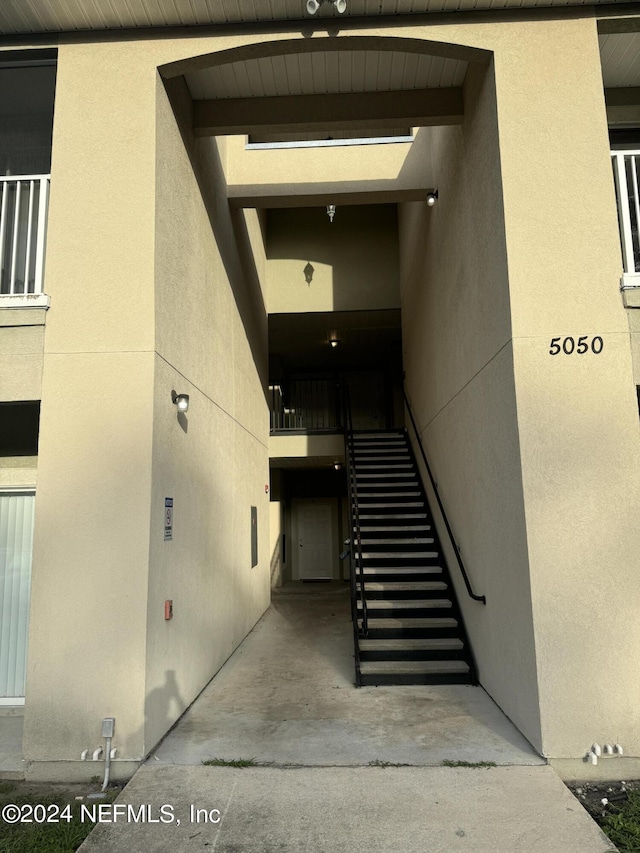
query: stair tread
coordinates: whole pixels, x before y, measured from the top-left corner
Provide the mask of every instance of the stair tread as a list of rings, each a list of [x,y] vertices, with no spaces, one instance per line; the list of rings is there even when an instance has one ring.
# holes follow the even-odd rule
[[[376,617],[372,617],[367,620],[369,629],[391,629],[414,628],[454,628],[458,626],[458,621],[452,617]]]
[[[376,552],[363,551],[361,557],[366,560],[371,559],[409,559],[413,560],[422,559],[430,559],[439,556],[439,551],[384,551]]]
[[[377,462],[366,462],[362,460],[358,460],[357,465],[357,470],[375,471],[379,470],[386,471],[390,471],[398,469],[413,469],[413,464],[410,462],[396,462],[396,460],[391,460],[387,461],[381,460]]]
[[[403,639],[360,639],[358,644],[361,651],[443,651],[455,651],[464,649],[464,643],[459,638]]]
[[[379,525],[367,527],[367,533],[391,533],[396,530],[399,532],[403,531],[406,533],[416,532],[414,533],[428,533],[431,528],[431,524],[397,524],[393,525]]]
[[[442,591],[447,589],[448,585],[442,581],[370,581],[365,583],[367,592],[413,592]],[[359,586],[359,581],[356,585]]]
[[[442,567],[435,565],[429,565],[427,566],[412,566],[400,567],[396,566],[386,567],[363,567],[365,579],[369,576],[379,574],[429,574],[442,573]]]
[[[362,474],[358,471],[356,471],[356,477],[361,480],[365,478],[378,477],[412,477],[416,480],[416,475],[415,471],[393,471],[387,474],[380,473],[374,474]]]
[[[366,513],[360,513],[360,520],[370,520],[379,521],[383,519],[387,521],[394,520],[421,519],[427,519],[428,517],[426,512],[420,513],[398,513],[394,512],[389,514],[378,514],[370,515]],[[365,508],[369,509],[372,508],[370,504]],[[394,509],[399,508],[395,504]]]
[[[410,507],[419,507],[424,506],[424,501],[399,501],[398,503],[390,504],[363,504],[368,509],[396,509],[403,506]]]
[[[431,600],[413,599],[367,599],[367,607],[368,611],[380,609],[394,609],[392,610],[437,608],[446,609],[453,607],[451,599],[435,599]],[[359,609],[361,606],[361,602],[357,601]]]
[[[400,546],[422,544],[434,544],[434,537],[406,537],[384,538],[372,538],[366,535],[365,537],[366,546],[374,545],[387,545]]]
[[[360,666],[362,674],[381,673],[438,673],[442,672],[453,673],[469,672],[469,666],[464,660],[449,660],[439,661],[361,661]]]

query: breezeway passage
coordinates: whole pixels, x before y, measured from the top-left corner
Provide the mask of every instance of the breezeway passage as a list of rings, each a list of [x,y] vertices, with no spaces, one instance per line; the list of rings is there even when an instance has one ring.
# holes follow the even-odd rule
[[[273,605],[244,642],[148,760],[148,764],[196,764],[214,757],[227,759],[254,758],[259,761],[307,766],[330,765],[365,765],[376,761],[417,765],[440,765],[443,760],[490,761],[500,764],[540,764],[544,762],[480,687],[464,685],[353,688],[353,644],[348,585],[339,583],[312,585],[291,583],[273,593]]]
[[[408,853],[490,853],[606,853],[613,848],[572,795],[478,686],[373,687],[353,688],[352,641],[347,589],[341,584],[297,585],[275,593],[272,607],[167,738],[134,777],[117,802],[134,805],[149,803],[157,815],[160,806],[171,806],[175,821],[170,824],[102,823],[83,844],[81,853],[127,853],[131,850],[176,852],[193,850],[332,853],[343,850],[382,853],[395,849]],[[273,765],[242,768],[201,766],[201,761],[215,757],[229,759],[250,758]],[[486,768],[438,767],[444,759],[470,762],[491,761],[503,766]],[[213,813],[215,821],[192,822],[193,809]],[[419,766],[383,766],[387,763]]]

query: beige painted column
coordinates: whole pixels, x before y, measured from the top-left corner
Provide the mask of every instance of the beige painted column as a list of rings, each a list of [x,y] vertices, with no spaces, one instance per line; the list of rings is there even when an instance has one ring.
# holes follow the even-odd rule
[[[154,304],[153,299],[155,86],[146,66],[127,45],[86,45],[62,46],[59,53],[45,290],[52,297],[45,330],[41,420],[24,743],[27,775],[33,778],[86,778],[100,772],[101,765],[80,762],[81,752],[102,746],[101,719],[109,715],[116,718],[117,775],[129,773],[143,753],[145,650],[153,409]]]
[[[629,334],[619,291],[620,251],[595,20],[539,24],[528,28],[526,36],[495,55],[507,251],[513,334],[513,355],[540,702],[542,753],[553,758],[581,758],[593,742],[621,742],[627,755],[640,756],[640,741],[636,713],[640,700],[640,685],[631,676],[640,646],[640,588],[637,569],[640,538],[638,526],[640,473],[638,411],[632,374]]]

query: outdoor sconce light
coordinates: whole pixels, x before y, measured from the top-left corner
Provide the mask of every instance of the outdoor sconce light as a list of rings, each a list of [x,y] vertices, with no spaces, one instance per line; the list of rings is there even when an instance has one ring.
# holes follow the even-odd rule
[[[314,272],[314,268],[309,261],[304,268],[303,271],[305,278],[306,283],[310,285],[312,281]]]
[[[333,349],[337,348],[340,342],[340,340],[336,338],[332,338],[329,343],[330,343],[330,345]]]
[[[331,3],[339,14],[343,14],[346,10],[347,6],[346,0],[307,0],[306,7],[308,14],[312,15],[316,14],[320,7],[327,3]]]
[[[334,216],[335,216],[336,208],[335,204],[329,204],[326,208],[327,214],[330,220],[330,222],[333,222]]]
[[[428,193],[426,199],[427,205],[432,208],[436,203],[438,199],[438,190]]]
[[[337,471],[341,470],[342,466],[342,463],[338,461],[336,461],[333,466],[336,471]]]
[[[189,406],[189,394],[178,394],[172,390],[171,395],[172,401],[177,407],[179,413],[187,413]]]

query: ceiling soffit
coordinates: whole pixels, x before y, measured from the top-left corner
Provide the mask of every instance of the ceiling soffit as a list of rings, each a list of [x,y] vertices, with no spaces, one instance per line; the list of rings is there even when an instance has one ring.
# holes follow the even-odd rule
[[[622,0],[507,0],[348,0],[346,15],[336,15],[331,6],[322,7],[316,17],[310,18],[305,12],[305,0],[63,0],[3,0],[0,4],[0,33],[7,35],[151,28],[239,25],[298,22],[339,21],[363,17],[377,19],[387,16],[510,10],[596,6],[603,5],[624,7],[627,3]]]

